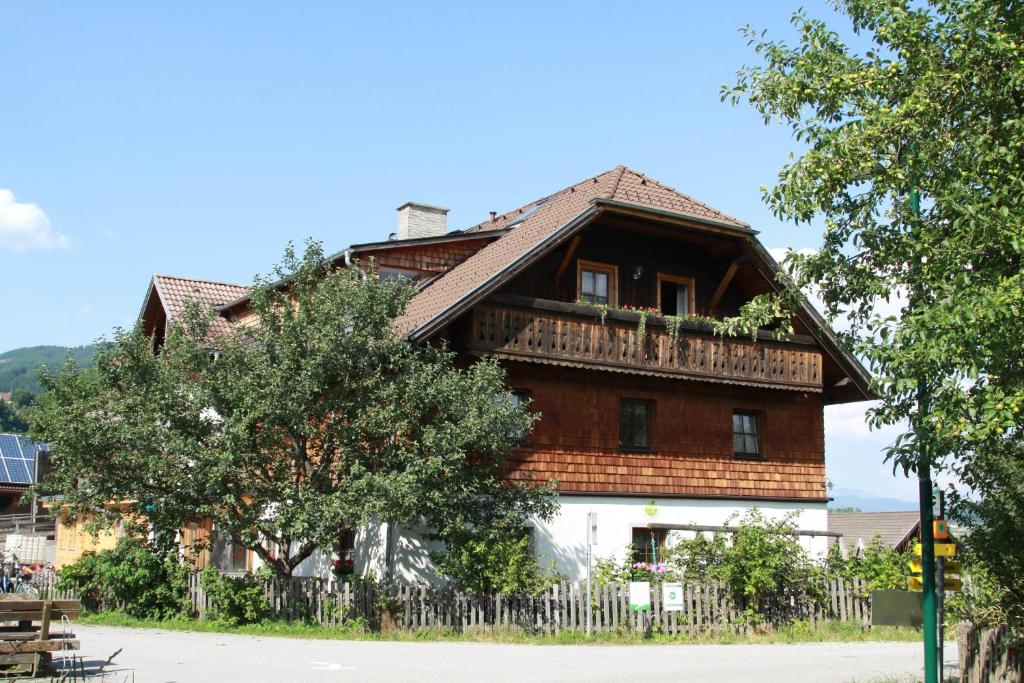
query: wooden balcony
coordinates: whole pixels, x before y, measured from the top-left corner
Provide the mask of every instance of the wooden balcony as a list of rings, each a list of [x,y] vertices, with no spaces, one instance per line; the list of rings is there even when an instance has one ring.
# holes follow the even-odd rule
[[[502,296],[473,308],[468,344],[471,351],[508,359],[601,369],[621,372],[695,379],[707,381],[782,388],[822,392],[822,356],[809,338],[799,338],[797,343],[770,339],[720,338],[696,324],[686,324],[673,340],[661,317],[647,317],[644,338],[638,334],[639,315],[611,310],[603,322],[593,307],[521,297]]]

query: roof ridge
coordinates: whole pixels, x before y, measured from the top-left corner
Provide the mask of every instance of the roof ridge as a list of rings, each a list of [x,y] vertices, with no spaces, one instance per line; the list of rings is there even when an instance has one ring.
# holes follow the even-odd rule
[[[162,273],[155,273],[152,278],[166,278],[194,282],[201,282],[210,284],[221,285],[251,289],[253,286],[229,282],[204,278],[199,278],[173,275]]]
[[[749,223],[724,212],[674,187],[665,184],[652,177],[647,175],[643,172],[628,167],[624,169],[638,176],[643,179],[646,183],[650,183],[670,192],[678,195],[704,208],[732,221],[745,225],[749,227]]]
[[[617,192],[623,176],[627,168],[625,165],[620,164],[606,173],[618,171],[618,174],[610,191],[607,193],[606,198],[610,199],[614,197],[616,192]]]
[[[463,232],[482,231],[495,228],[484,228],[488,223],[514,219],[519,215],[525,213],[529,208],[541,203],[549,201],[558,196],[568,192],[574,192],[576,188],[587,183],[596,182],[598,178],[619,171],[618,176],[611,194],[606,195],[608,199],[612,197],[626,167],[621,164],[614,167],[570,184],[556,191],[532,200],[523,205],[500,214],[496,213],[494,219],[486,219],[481,222],[462,229]]]

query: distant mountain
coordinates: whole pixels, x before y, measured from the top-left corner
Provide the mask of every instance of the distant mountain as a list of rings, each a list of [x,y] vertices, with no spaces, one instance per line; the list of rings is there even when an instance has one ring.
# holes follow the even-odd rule
[[[829,509],[846,508],[856,508],[863,512],[911,511],[919,509],[917,501],[874,496],[868,492],[852,489],[833,489],[829,494],[833,499],[828,505]]]
[[[20,348],[0,354],[0,391],[7,392],[17,389],[25,389],[34,393],[40,393],[42,389],[38,382],[37,375],[43,365],[53,369],[63,364],[70,354],[82,368],[94,366],[95,345],[77,347],[41,346]]]

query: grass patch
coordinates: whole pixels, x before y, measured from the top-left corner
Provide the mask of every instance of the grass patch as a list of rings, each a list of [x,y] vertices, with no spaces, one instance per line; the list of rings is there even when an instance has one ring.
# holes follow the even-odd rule
[[[160,620],[144,620],[116,612],[82,615],[80,622],[84,624],[135,628],[146,628],[182,631],[330,640],[483,642],[543,645],[594,644],[617,645],[664,644],[762,644],[816,642],[916,641],[921,639],[921,630],[901,627],[880,627],[864,629],[855,624],[830,622],[815,628],[804,622],[760,633],[742,634],[725,633],[694,636],[684,635],[672,636],[655,633],[647,637],[630,632],[603,631],[588,639],[584,633],[577,631],[564,631],[556,635],[527,633],[517,629],[483,629],[464,633],[442,628],[411,631],[398,629],[382,632],[371,632],[358,622],[332,627],[310,624],[269,621],[252,625],[235,626],[215,621],[184,619]]]

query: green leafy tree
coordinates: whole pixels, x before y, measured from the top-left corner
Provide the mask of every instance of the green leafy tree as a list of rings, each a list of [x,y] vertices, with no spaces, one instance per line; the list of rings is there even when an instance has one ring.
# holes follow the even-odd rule
[[[363,277],[358,270],[328,268],[319,245],[311,242],[302,256],[290,248],[270,276],[258,278],[251,296],[253,322],[211,339],[208,313],[193,305],[169,331],[158,354],[141,330],[119,331],[97,350],[97,371],[80,375],[73,362],[42,380],[48,391],[33,414],[35,433],[51,444],[53,469],[48,486],[62,492],[69,514],[91,513],[108,501],[133,501],[130,513],[148,518],[153,527],[171,533],[196,516],[213,518],[218,533],[253,551],[277,574],[286,577],[318,548],[331,549],[344,529],[378,521],[400,524],[426,524],[450,553],[498,528],[521,528],[529,516],[550,517],[555,505],[550,485],[505,480],[505,458],[535,418],[511,400],[500,365],[488,359],[460,369],[450,351],[430,345],[410,345],[394,328],[412,293],[409,284]]]
[[[28,423],[16,408],[13,403],[0,400],[0,432],[17,433],[25,433],[28,429]]]
[[[825,23],[799,11],[792,18],[798,39],[790,45],[747,28],[747,35],[762,64],[739,70],[736,85],[723,87],[723,99],[748,102],[769,122],[782,122],[804,149],[781,169],[776,186],[764,190],[765,200],[780,219],[823,223],[822,245],[815,254],[787,259],[797,288],[813,284],[829,316],[850,322],[844,342],[870,364],[881,400],[871,417],[873,425],[910,424],[887,452],[895,466],[914,471],[922,442],[962,484],[952,493],[953,510],[969,525],[994,532],[971,536],[979,559],[1006,590],[1011,613],[1024,614],[1024,546],[1016,541],[1024,521],[1021,468],[1024,391],[1024,281],[1020,264],[1024,245],[1024,8],[1016,0],[836,0],[832,5],[850,20],[854,40],[844,40]],[[889,302],[901,309],[894,316],[880,313],[879,304]],[[909,197],[912,186],[921,194],[921,210],[916,212]],[[918,397],[926,398],[930,408],[918,410]]]

